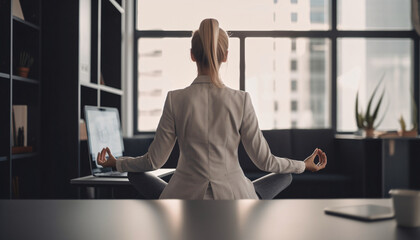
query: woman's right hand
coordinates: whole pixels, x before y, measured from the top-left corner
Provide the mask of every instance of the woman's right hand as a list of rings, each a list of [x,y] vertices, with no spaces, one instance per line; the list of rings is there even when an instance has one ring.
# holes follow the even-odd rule
[[[111,150],[107,147],[105,148],[103,148],[102,151],[98,153],[97,159],[97,163],[102,166],[105,167],[116,167],[116,160],[114,156],[112,155]],[[106,154],[108,154],[108,159],[106,158]]]
[[[314,152],[308,157],[304,160],[305,166],[305,170],[308,170],[314,172],[324,169],[327,163],[327,157],[325,153],[320,149],[316,148]],[[318,163],[315,163],[315,159],[317,155],[319,159]]]

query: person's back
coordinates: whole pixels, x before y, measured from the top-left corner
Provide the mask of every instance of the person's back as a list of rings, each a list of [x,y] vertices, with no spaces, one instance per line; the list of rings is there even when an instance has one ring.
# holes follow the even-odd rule
[[[197,198],[201,198],[210,183],[215,198],[231,199],[240,198],[257,198],[249,180],[245,178],[238,160],[237,151],[240,140],[240,129],[244,113],[245,92],[231,89],[227,87],[219,88],[213,85],[209,76],[198,76],[190,86],[184,89],[174,91],[168,94],[172,102],[177,102],[172,107],[172,112],[176,125],[176,133],[180,150],[180,155],[176,172],[170,184],[162,194],[162,198],[174,196],[181,198],[191,197],[198,193]],[[178,188],[173,190],[170,186],[187,185],[193,180],[195,186],[189,186],[180,193]],[[225,182],[230,182],[229,186]],[[244,191],[244,187],[249,188]]]
[[[190,86],[184,89],[172,91],[168,93],[161,118],[155,134],[155,138],[145,155],[138,157],[122,157],[117,160],[112,156],[111,151],[107,148],[98,153],[98,163],[104,166],[116,167],[119,172],[143,172],[158,169],[166,162],[177,139],[180,147],[180,155],[177,168],[169,183],[163,183],[157,179],[152,179],[151,186],[157,186],[157,191],[161,198],[194,199],[238,199],[249,198],[258,199],[257,192],[261,197],[272,198],[289,184],[291,179],[276,173],[300,173],[307,169],[313,171],[317,171],[325,167],[327,162],[325,153],[318,149],[304,161],[299,161],[276,157],[271,152],[268,145],[259,128],[257,118],[248,93],[231,89],[225,86],[221,80],[219,74],[220,64],[227,61],[228,47],[228,37],[225,31],[219,28],[217,20],[213,19],[206,19],[201,22],[199,30],[195,31],[192,38],[191,58],[197,64],[198,76]],[[238,147],[241,141],[248,155],[257,167],[264,171],[275,173],[256,180],[252,183],[244,174],[240,166],[237,154]],[[142,190],[142,183],[138,184],[133,183],[138,191]],[[313,162],[317,155],[321,158],[317,165]],[[106,152],[110,155],[109,160],[105,158]],[[139,176],[145,181],[150,181],[143,177]],[[129,182],[141,182],[135,180]]]

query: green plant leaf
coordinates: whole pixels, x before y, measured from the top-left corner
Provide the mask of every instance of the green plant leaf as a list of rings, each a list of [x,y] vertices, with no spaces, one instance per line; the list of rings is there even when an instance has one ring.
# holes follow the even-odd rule
[[[402,114],[399,120],[401,128],[401,129],[404,133],[406,130],[406,125],[403,117]]]
[[[360,128],[358,129],[362,128],[362,125],[360,121],[360,116],[358,115],[360,115],[358,110],[359,106],[358,108],[359,102],[359,91],[357,91],[356,97],[355,110],[355,114],[357,127]]]
[[[383,80],[384,76],[383,74],[379,82],[375,88],[368,103],[367,109],[365,114],[365,118],[367,126],[368,127],[373,127],[374,123],[374,121],[373,117],[370,113],[371,106],[374,98],[379,87]]]
[[[372,116],[372,122],[373,124],[376,118],[377,118],[378,112],[382,102],[384,96],[385,90],[382,93],[382,94],[379,100]]]
[[[418,128],[418,112],[417,107],[413,94],[411,94],[412,104],[412,123],[413,127],[412,130],[414,130]]]
[[[359,128],[361,129],[365,128],[364,121],[364,119],[363,114],[359,113],[358,112],[357,119]]]

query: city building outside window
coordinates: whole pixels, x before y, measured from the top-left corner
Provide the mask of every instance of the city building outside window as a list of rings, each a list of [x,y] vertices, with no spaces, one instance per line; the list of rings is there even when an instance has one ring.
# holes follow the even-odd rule
[[[295,23],[298,22],[298,14],[294,12],[292,12],[291,15],[291,22]]]
[[[227,87],[249,91],[261,129],[308,128],[332,128],[340,132],[353,132],[357,130],[354,114],[355,95],[359,92],[361,106],[366,106],[372,92],[382,78],[381,90],[385,91],[384,107],[379,114],[387,114],[378,129],[396,131],[399,127],[397,119],[402,115],[409,123],[411,118],[411,96],[418,96],[413,79],[418,75],[418,68],[413,68],[419,53],[419,38],[412,30],[410,19],[410,0],[385,0],[381,1],[359,0],[293,0],[289,1],[253,0],[248,1],[236,0],[214,0],[210,1],[184,0],[169,1],[163,5],[158,1],[138,0],[136,12],[136,60],[135,121],[136,132],[155,132],[162,110],[167,91],[188,86],[196,76],[195,66],[189,55],[191,33],[205,17],[213,17],[219,20],[221,27],[231,33],[228,63],[222,65],[221,76]],[[198,11],[190,11],[191,7]]]
[[[293,112],[297,112],[298,110],[298,102],[296,100],[292,100],[291,105],[291,111]]]
[[[292,92],[296,92],[298,88],[297,85],[297,80],[295,79],[294,78],[291,82],[291,90]]]
[[[292,39],[291,42],[292,40],[291,45],[291,51],[294,52],[296,51],[296,39]]]

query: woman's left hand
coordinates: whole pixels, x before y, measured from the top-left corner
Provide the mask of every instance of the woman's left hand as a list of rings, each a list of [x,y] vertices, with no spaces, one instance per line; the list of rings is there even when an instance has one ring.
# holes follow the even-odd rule
[[[114,156],[112,154],[109,148],[107,147],[105,148],[103,148],[101,152],[98,152],[97,161],[98,164],[104,167],[116,167],[116,160]],[[106,159],[106,154],[108,154],[108,159]]]

